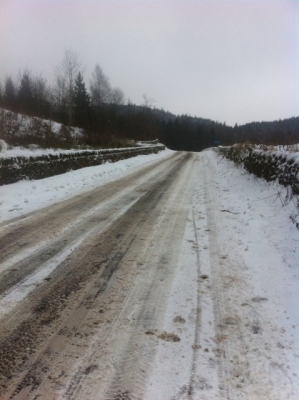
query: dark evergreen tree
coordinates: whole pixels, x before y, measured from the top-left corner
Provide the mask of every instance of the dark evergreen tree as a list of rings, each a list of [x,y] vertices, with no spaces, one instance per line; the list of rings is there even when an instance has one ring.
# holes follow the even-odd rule
[[[2,83],[0,80],[0,107],[3,107],[4,106],[3,95],[3,90]]]
[[[76,79],[75,83],[74,94],[74,110],[75,122],[77,126],[82,127],[86,127],[89,121],[90,115],[90,98],[88,93],[82,76],[80,72],[79,72]]]
[[[26,70],[21,78],[21,82],[18,95],[19,107],[20,105],[20,111],[26,114],[32,114],[33,112],[33,101],[32,82],[29,74]]]
[[[16,88],[11,77],[6,77],[5,80],[3,96],[3,103],[4,107],[15,112],[17,109]]]
[[[50,99],[50,95],[46,80],[40,76],[36,76],[31,79],[31,83],[33,103],[32,102],[33,110],[33,115],[38,116],[44,118],[49,118],[51,109]]]

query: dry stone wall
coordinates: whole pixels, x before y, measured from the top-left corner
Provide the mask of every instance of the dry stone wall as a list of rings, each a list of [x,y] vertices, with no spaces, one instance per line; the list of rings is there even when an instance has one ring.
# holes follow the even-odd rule
[[[165,149],[164,145],[159,144],[145,147],[139,147],[120,149],[90,150],[66,153],[52,154],[34,157],[22,157],[0,158],[0,185],[10,184],[22,180],[40,179],[64,173],[71,170],[75,170],[86,167],[99,165],[108,162],[115,162],[119,160],[125,159],[139,155],[144,155],[158,152]]]
[[[264,150],[247,145],[235,145],[228,147],[220,147],[216,149],[218,153],[233,161],[238,165],[242,165],[246,170],[265,180],[270,181],[278,180],[280,184],[290,187],[293,195],[299,195],[299,153],[297,152],[278,151]]]

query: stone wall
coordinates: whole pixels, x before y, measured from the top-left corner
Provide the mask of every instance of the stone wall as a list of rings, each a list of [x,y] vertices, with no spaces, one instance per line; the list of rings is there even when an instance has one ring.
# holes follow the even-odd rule
[[[41,179],[55,175],[62,174],[71,170],[75,170],[86,167],[99,165],[108,162],[112,162],[140,155],[155,153],[165,149],[165,145],[153,145],[153,146],[118,149],[114,149],[96,150],[92,151],[88,150],[75,152],[53,154],[34,157],[22,157],[0,158],[0,185],[10,184],[25,179]]]
[[[268,181],[272,181],[276,180],[282,185],[290,187],[293,195],[299,195],[299,152],[292,152],[273,150],[262,150],[249,145],[236,145],[228,147],[219,147],[216,151],[220,154],[235,162],[238,165],[242,165],[246,170],[255,175]]]

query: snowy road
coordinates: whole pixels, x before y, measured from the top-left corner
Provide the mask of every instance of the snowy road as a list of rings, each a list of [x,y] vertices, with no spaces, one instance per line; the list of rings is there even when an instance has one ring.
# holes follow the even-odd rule
[[[211,151],[200,153],[166,153],[124,175],[120,179],[105,183],[42,209],[23,214],[15,207],[9,220],[5,214],[0,227],[1,262],[0,267],[0,399],[114,399],[146,400],[219,399],[296,399],[299,392],[299,310],[298,231],[290,220],[291,206],[281,207],[279,188],[264,183],[233,167],[231,162],[219,158]],[[7,190],[2,205],[9,211]],[[29,205],[33,201],[28,192],[25,197]]]

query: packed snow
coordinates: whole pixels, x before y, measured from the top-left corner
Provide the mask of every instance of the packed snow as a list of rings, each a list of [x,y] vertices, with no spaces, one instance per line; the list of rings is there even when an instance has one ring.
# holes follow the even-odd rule
[[[244,399],[296,399],[299,389],[299,232],[291,217],[298,215],[298,201],[296,197],[286,202],[286,189],[276,183],[263,181],[234,166],[233,162],[220,157],[212,150],[207,150],[199,155],[201,161],[196,164],[196,178],[193,182],[193,196],[190,203],[189,219],[182,248],[178,250],[180,258],[179,271],[175,279],[164,323],[164,329],[177,335],[181,340],[174,345],[160,341],[145,398],[160,400],[180,397],[196,384],[197,393],[204,390],[204,397],[193,397],[212,400],[219,399],[216,344],[226,344],[228,384],[232,389],[232,398]],[[118,179],[145,166],[172,155],[172,151],[166,150],[156,154],[136,157],[114,163],[91,167],[36,181],[24,181],[0,187],[0,222],[4,222]],[[219,335],[218,321],[214,314],[215,308],[210,279],[217,260],[222,275],[218,286],[223,290],[219,295],[219,306],[226,317],[227,335]],[[201,332],[199,337],[194,336],[194,327],[198,322],[196,314],[199,298],[202,306],[200,317]],[[217,239],[213,242],[208,238],[214,227],[217,231]],[[199,264],[202,272],[199,278],[195,266]],[[194,382],[186,382],[191,372]],[[210,246],[215,246],[218,259],[214,254]],[[206,180],[201,176],[204,165]]]
[[[176,277],[166,315],[164,329],[179,336],[180,341],[175,347],[161,341],[145,399],[157,400],[186,398],[183,393],[193,393],[192,399],[222,400],[218,390],[221,385],[219,375],[226,382],[228,399],[277,400],[298,398],[299,386],[299,232],[289,217],[298,213],[296,198],[286,204],[285,199],[286,189],[275,183],[267,183],[234,166],[233,162],[219,157],[209,150],[201,153],[207,179],[202,179],[203,165],[199,162],[190,213],[184,239],[184,244],[180,250],[180,270]],[[194,335],[194,326],[198,323],[201,328],[199,333]],[[200,269],[200,277],[196,272],[196,263]],[[218,298],[218,304],[214,297],[218,289]],[[221,351],[225,356],[220,363]],[[192,349],[197,349],[198,353],[192,354]],[[194,312],[199,309],[199,316]],[[187,379],[191,372],[191,380]]]

